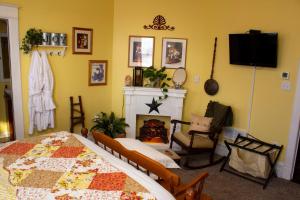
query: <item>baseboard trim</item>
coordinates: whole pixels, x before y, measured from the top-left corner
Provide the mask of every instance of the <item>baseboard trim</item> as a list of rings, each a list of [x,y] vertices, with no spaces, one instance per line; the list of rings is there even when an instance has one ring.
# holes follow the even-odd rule
[[[277,162],[275,169],[278,177],[281,178],[288,180],[291,180],[286,166],[284,162],[280,161],[281,162]],[[215,153],[221,156],[227,156],[228,154],[228,150],[225,145],[224,143],[220,143],[222,144],[218,144],[216,148],[216,149]]]
[[[222,145],[220,142],[217,146],[215,151],[216,153],[217,154],[221,156],[227,156],[228,154],[228,150],[223,142]]]
[[[291,178],[288,172],[288,167],[287,169],[286,163],[285,163],[281,161],[277,163],[276,168],[275,166],[276,172],[278,177],[281,178],[288,180],[291,180]]]

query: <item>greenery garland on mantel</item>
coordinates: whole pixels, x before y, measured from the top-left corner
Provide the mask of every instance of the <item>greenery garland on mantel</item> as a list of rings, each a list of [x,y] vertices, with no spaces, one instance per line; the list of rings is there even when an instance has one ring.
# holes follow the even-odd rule
[[[143,76],[149,80],[149,83],[148,83],[143,86],[148,87],[153,87],[160,88],[163,95],[164,96],[159,96],[159,102],[168,98],[168,87],[170,87],[170,85],[166,82],[171,80],[171,78],[169,78],[165,72],[166,68],[167,67],[162,67],[159,69],[157,69],[152,66],[143,70]]]

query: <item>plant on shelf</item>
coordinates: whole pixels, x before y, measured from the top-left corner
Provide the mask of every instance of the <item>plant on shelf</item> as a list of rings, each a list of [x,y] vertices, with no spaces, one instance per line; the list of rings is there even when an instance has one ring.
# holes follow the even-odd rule
[[[22,44],[20,48],[25,54],[29,54],[32,50],[32,49],[38,45],[42,44],[43,40],[43,34],[41,29],[30,28],[26,33],[25,37],[22,40]]]
[[[92,131],[96,130],[101,131],[105,134],[113,138],[120,137],[125,137],[125,127],[129,126],[129,125],[125,123],[125,118],[120,118],[115,116],[114,112],[110,112],[112,113],[109,115],[103,112],[101,112],[95,116],[93,120],[95,124],[90,130]]]
[[[169,78],[165,72],[166,68],[164,67],[159,68],[161,69],[157,69],[152,66],[143,70],[143,76],[149,80],[149,83],[144,86],[149,87],[160,87],[163,94],[163,96],[160,96],[159,99],[160,100],[166,99],[168,97],[167,92],[168,94],[168,90],[169,84],[166,82],[171,80],[171,78]]]

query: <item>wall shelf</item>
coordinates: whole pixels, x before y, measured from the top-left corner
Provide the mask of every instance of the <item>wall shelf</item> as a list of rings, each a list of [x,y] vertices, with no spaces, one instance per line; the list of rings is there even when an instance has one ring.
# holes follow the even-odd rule
[[[61,48],[60,50],[56,50],[48,49],[46,51],[48,55],[52,56],[56,55],[64,57],[65,53],[66,50],[68,46],[64,46],[52,45],[38,45],[38,49],[39,47],[44,48]]]

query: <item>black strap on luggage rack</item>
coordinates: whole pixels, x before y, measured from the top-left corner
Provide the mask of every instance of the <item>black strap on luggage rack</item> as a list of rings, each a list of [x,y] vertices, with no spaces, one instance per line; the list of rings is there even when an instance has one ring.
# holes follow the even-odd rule
[[[268,183],[273,175],[277,176],[275,170],[275,166],[277,162],[283,147],[283,145],[280,146],[278,145],[267,143],[257,139],[242,136],[239,134],[233,143],[227,142],[226,140],[224,141],[227,148],[228,148],[229,152],[225,160],[220,169],[220,171],[226,171],[230,173],[241,177],[259,184],[263,185],[263,189],[265,189]],[[267,178],[258,178],[242,173],[239,172],[231,168],[227,167],[226,167],[228,162],[231,155],[232,147],[234,147],[265,156],[267,159],[269,163],[271,168]],[[273,162],[270,156],[270,153],[274,151],[275,150],[277,154]],[[261,151],[256,150],[261,147],[264,146],[268,148],[266,150],[261,152]],[[257,146],[252,148],[248,146],[254,143],[258,145]]]

